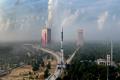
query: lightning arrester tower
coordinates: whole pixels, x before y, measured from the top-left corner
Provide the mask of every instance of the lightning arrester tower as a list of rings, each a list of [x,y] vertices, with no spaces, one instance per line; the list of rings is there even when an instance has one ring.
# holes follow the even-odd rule
[[[111,67],[113,64],[113,43],[111,39]]]

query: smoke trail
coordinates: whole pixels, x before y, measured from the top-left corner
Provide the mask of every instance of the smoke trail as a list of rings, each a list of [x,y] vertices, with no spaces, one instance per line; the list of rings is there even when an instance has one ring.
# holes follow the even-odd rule
[[[65,27],[70,25],[73,24],[80,14],[80,11],[79,10],[75,10],[77,11],[73,14],[72,14],[64,19],[61,25],[61,26]]]
[[[0,22],[0,31],[2,32],[7,31],[8,27],[9,29],[10,22],[8,18],[7,20],[1,19]]]
[[[103,15],[98,16],[98,20],[97,21],[98,25],[98,29],[101,30],[102,30],[106,21],[108,16],[108,12],[107,11],[103,13],[101,14]]]

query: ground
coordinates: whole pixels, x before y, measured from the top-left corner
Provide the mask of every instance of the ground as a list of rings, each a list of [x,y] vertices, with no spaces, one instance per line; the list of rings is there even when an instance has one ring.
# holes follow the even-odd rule
[[[25,65],[25,66],[17,68],[11,71],[11,73],[6,75],[6,76],[1,77],[1,80],[44,80],[44,72],[45,68],[40,68],[40,70],[36,72],[34,72],[32,71],[32,67],[29,65]],[[50,73],[53,74],[55,70],[57,62],[55,61],[57,60],[53,60],[52,62],[51,60],[51,68]],[[47,61],[46,60],[46,62],[47,62]]]

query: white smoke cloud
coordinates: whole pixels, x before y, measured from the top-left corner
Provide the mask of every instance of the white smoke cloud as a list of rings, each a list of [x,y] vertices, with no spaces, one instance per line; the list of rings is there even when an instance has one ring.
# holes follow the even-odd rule
[[[21,31],[25,31],[26,29],[30,29],[28,27],[32,25],[33,20],[37,20],[36,19],[36,17],[29,17],[21,19],[18,19],[17,17],[16,21],[12,20],[8,18],[2,18],[1,16],[0,21],[0,32],[9,32],[13,31],[11,32]],[[36,21],[34,21],[34,22],[35,22]]]
[[[97,23],[98,25],[98,29],[101,30],[102,30],[106,21],[108,16],[108,12],[106,11],[99,16],[98,17]]]
[[[116,15],[113,15],[112,18],[114,22],[116,19]]]
[[[0,32],[8,31],[6,30],[9,28],[10,22],[11,21],[7,20],[1,19],[0,22]]]
[[[56,9],[58,5],[58,0],[55,0],[54,3],[54,8]]]
[[[81,10],[82,15],[83,14],[85,13],[85,9],[83,7]]]
[[[63,27],[69,26],[70,25],[74,23],[74,22],[78,17],[80,15],[80,11],[78,10],[77,9],[75,13],[68,16],[64,19],[61,25]]]

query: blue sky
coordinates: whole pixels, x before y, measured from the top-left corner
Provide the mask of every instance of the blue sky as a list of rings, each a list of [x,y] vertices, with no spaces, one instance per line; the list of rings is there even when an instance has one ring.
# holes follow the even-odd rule
[[[106,40],[111,39],[116,40],[120,40],[119,36],[120,32],[120,4],[119,6],[120,0],[53,0],[55,1],[54,6],[53,14],[54,14],[53,18],[53,22],[52,31],[53,38],[59,40],[60,32],[60,27],[63,26],[64,28],[64,32],[65,40],[74,40],[76,39],[77,29],[81,29],[80,28],[84,29],[85,40]],[[0,0],[0,41],[5,41],[24,40],[40,40],[41,32],[40,32],[43,27],[44,27],[47,20],[47,16],[48,12],[47,10],[48,4],[48,0]],[[65,23],[64,24],[64,25],[61,24]]]

